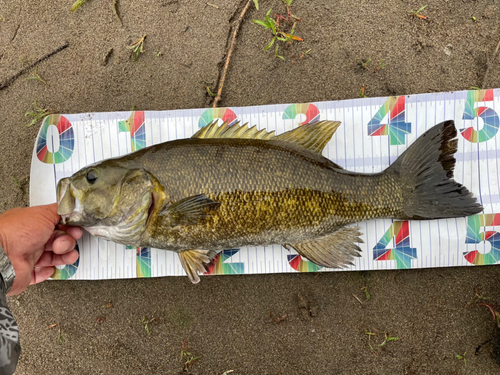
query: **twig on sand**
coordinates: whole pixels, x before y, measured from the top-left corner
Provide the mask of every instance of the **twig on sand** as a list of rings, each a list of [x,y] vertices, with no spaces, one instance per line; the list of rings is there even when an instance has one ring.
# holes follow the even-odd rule
[[[22,69],[14,75],[2,83],[0,85],[0,90],[1,90],[9,86],[18,78],[27,71],[38,65],[41,62],[47,59],[53,55],[63,50],[69,46],[69,42],[65,42],[65,44],[64,44],[47,54],[42,57],[31,64]]]
[[[482,89],[485,89],[486,87],[487,82],[487,78],[490,68],[493,64],[493,62],[495,59],[496,55],[498,52],[500,48],[500,40],[496,47],[495,51],[494,51],[492,56],[491,59],[489,59],[487,63],[487,67],[483,80]]]
[[[226,62],[224,67],[217,94],[216,98],[214,99],[213,108],[216,108],[218,103],[220,100],[223,87],[227,72],[230,60],[234,47],[236,39],[237,34],[241,25],[241,23],[245,14],[253,0],[248,0],[239,17],[234,26],[233,34],[230,46],[227,55]]]

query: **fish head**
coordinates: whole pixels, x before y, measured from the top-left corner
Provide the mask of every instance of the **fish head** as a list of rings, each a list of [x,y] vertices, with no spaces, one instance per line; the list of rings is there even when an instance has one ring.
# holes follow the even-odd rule
[[[126,223],[137,225],[144,225],[154,201],[152,193],[155,187],[155,179],[145,170],[141,168],[131,169],[112,165],[98,164],[84,168],[68,178],[64,178],[59,181],[57,188],[58,213],[61,217],[61,224],[79,226],[86,228],[99,227],[116,227]]]

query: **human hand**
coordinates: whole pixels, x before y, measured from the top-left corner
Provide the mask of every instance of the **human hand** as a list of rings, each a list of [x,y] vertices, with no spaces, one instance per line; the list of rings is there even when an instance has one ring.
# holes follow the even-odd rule
[[[18,294],[25,290],[28,285],[39,283],[49,278],[54,272],[53,266],[59,265],[72,264],[78,259],[78,253],[75,249],[76,240],[82,236],[82,228],[58,225],[60,217],[57,213],[57,203],[54,204],[24,208],[15,208],[7,211],[0,215],[0,244],[13,265],[16,276],[11,290],[8,295]]]

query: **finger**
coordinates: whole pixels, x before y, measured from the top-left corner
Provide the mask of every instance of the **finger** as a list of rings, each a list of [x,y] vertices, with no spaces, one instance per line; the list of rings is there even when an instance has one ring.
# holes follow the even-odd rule
[[[57,254],[64,254],[69,252],[75,249],[76,241],[73,237],[72,237],[68,235],[67,236],[63,236],[58,238],[55,240],[52,246],[53,248],[53,252]]]
[[[71,235],[74,239],[78,239],[82,237],[83,233],[83,229],[79,227],[60,225],[62,224],[58,225],[58,228],[66,232]]]
[[[55,271],[54,267],[43,267],[41,268],[36,268],[32,271],[31,282],[30,280],[30,285],[36,284],[46,280],[53,275]]]
[[[46,218],[52,223],[54,227],[58,224],[61,218],[61,217],[57,212],[57,207],[58,207],[57,203],[53,203],[53,204],[39,206],[35,206],[28,208],[35,214],[39,213],[42,215]]]
[[[47,243],[44,249],[46,251],[52,251],[57,254],[63,254],[68,252],[74,249],[76,244],[76,240],[70,235],[64,232],[60,231],[55,231],[55,233]]]
[[[44,252],[37,262],[34,267],[39,268],[51,266],[55,266],[71,264],[75,263],[79,256],[78,252],[76,250],[72,250],[71,252],[63,254],[62,255],[53,253],[48,251]]]
[[[68,236],[68,235],[65,231],[61,230],[55,229],[52,234],[48,241],[46,243],[44,247],[44,250],[47,251],[51,251],[54,249],[52,248],[54,240],[56,239],[63,236]]]

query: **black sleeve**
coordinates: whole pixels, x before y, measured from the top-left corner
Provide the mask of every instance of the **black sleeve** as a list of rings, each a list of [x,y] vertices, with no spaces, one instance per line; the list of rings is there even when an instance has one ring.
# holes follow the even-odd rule
[[[4,281],[0,275],[0,374],[5,375],[10,375],[14,373],[21,352],[21,348],[19,338],[19,328],[9,308],[8,308]]]

